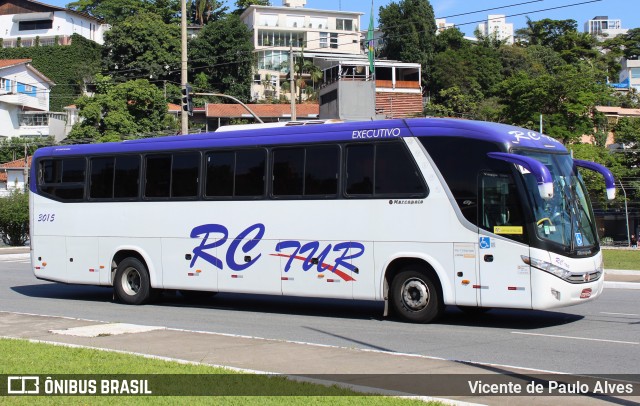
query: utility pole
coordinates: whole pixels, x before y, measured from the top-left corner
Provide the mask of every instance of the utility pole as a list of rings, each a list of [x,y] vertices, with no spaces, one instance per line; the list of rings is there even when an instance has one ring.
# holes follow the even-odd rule
[[[291,106],[291,120],[293,121],[297,120],[296,110],[295,93],[295,82],[294,73],[295,73],[293,60],[294,60],[293,56],[293,52],[292,45],[290,45],[289,63],[290,81]]]
[[[186,89],[188,80],[187,75],[187,13],[186,0],[181,0],[181,88]],[[188,113],[182,109],[181,114],[181,134],[185,135],[188,134]]]

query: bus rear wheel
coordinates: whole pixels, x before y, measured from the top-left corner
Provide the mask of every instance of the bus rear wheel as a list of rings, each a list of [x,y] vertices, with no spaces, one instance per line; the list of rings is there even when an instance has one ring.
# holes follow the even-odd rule
[[[145,265],[139,259],[130,257],[123,260],[119,263],[116,272],[114,282],[114,289],[116,296],[120,302],[127,304],[136,305],[144,304],[150,300],[152,291],[150,284],[150,280],[148,271]]]
[[[428,323],[433,321],[439,317],[444,307],[438,288],[431,278],[424,273],[416,270],[405,270],[397,274],[392,281],[391,290],[391,300],[393,308],[399,317],[410,322],[424,323]]]

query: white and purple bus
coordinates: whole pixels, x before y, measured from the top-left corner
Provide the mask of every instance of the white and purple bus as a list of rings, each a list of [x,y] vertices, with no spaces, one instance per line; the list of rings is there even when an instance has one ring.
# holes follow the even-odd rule
[[[34,153],[30,182],[32,266],[37,279],[66,283],[112,286],[119,301],[129,304],[144,304],[162,290],[179,290],[186,296],[229,292],[385,301],[385,314],[390,310],[408,321],[431,322],[450,304],[466,309],[496,308],[549,309],[582,303],[598,297],[603,289],[603,263],[593,214],[578,166],[602,173],[610,199],[615,193],[613,175],[601,165],[573,159],[562,143],[536,132],[501,124],[450,119],[408,119],[276,127],[147,139],[114,143],[46,147]]]

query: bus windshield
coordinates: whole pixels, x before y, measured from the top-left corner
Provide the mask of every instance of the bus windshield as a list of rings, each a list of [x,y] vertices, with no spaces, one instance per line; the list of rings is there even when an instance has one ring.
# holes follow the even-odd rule
[[[574,252],[580,249],[594,247],[597,243],[597,236],[594,219],[584,184],[580,175],[574,168],[573,160],[569,154],[552,154],[530,151],[517,151],[518,154],[534,158],[546,165],[552,175],[554,194],[551,199],[545,200],[539,194],[535,177],[525,169],[520,167],[521,172],[525,180],[527,194],[532,206],[536,224],[536,233],[539,239],[561,245],[564,251]]]

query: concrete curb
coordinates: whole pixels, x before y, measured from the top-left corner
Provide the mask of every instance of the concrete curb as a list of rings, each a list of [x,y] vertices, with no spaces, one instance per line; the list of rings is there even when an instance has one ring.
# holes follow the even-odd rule
[[[612,282],[605,281],[604,284],[604,288],[625,289],[640,290],[640,283],[634,282],[616,282],[610,281]]]

